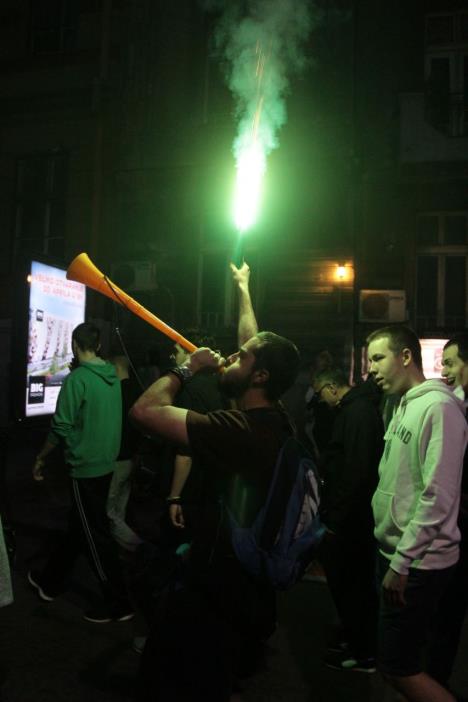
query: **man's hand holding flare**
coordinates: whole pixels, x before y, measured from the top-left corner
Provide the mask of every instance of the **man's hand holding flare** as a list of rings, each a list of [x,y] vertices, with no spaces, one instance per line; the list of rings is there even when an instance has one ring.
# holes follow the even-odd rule
[[[249,289],[250,271],[248,264],[245,261],[240,268],[236,267],[234,263],[230,263],[230,267],[232,272],[234,282],[236,283],[239,288]]]
[[[238,339],[239,347],[258,333],[258,327],[249,291],[250,269],[248,265],[245,261],[239,269],[231,262],[230,267],[233,276],[233,280],[237,287],[238,292],[239,304]]]

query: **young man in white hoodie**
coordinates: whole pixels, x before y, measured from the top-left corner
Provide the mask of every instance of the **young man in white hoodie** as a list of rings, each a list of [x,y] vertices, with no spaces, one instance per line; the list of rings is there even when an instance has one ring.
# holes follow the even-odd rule
[[[421,348],[417,336],[409,328],[394,325],[380,329],[370,335],[368,341],[369,371],[384,392],[397,394],[402,398],[385,434],[385,449],[379,467],[379,483],[373,499],[375,534],[379,547],[378,569],[381,582],[378,640],[378,667],[391,684],[410,702],[452,702],[456,699],[443,687],[423,671],[421,657],[428,638],[430,624],[440,599],[452,576],[459,557],[460,533],[457,524],[463,456],[468,435],[463,404],[441,380],[426,380],[422,371]]]

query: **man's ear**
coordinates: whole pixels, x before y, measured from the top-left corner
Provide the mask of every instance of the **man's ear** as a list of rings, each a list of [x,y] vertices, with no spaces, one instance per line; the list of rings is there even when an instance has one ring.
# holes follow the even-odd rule
[[[403,365],[406,367],[409,366],[412,360],[412,353],[410,349],[408,348],[404,348],[401,352],[402,357],[403,361]]]

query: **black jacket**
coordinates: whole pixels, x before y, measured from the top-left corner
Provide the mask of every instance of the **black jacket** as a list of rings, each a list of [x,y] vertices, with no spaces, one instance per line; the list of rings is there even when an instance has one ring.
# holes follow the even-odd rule
[[[383,450],[384,425],[379,407],[380,392],[371,379],[351,389],[343,398],[337,411],[330,443],[321,455],[320,463],[324,486],[322,501],[322,518],[327,527],[339,535],[372,534],[373,524],[371,500],[378,481],[378,467]]]

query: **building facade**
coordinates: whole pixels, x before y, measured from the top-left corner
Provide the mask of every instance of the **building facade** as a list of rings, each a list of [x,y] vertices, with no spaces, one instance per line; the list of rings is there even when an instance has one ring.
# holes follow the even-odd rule
[[[76,254],[86,250],[101,270],[151,310],[178,329],[199,324],[217,335],[227,349],[233,346],[235,311],[227,266],[236,238],[229,215],[234,166],[231,151],[235,130],[232,98],[223,81],[221,60],[212,47],[217,18],[189,0],[41,0],[2,0],[0,7],[0,270],[2,334],[8,337],[16,311],[13,292],[23,261],[39,256],[66,266]],[[406,319],[421,335],[443,337],[468,325],[468,12],[463,1],[372,2],[368,0],[342,0],[323,4],[305,51],[310,67],[292,80],[287,100],[288,120],[280,135],[280,147],[270,155],[261,218],[246,240],[246,256],[254,270],[253,288],[260,324],[291,336],[309,356],[327,347],[346,365],[355,357],[356,375],[361,371],[361,348],[368,332],[384,323]],[[111,302],[90,292],[89,316],[119,322],[136,353],[161,338],[141,321],[111,309]]]

